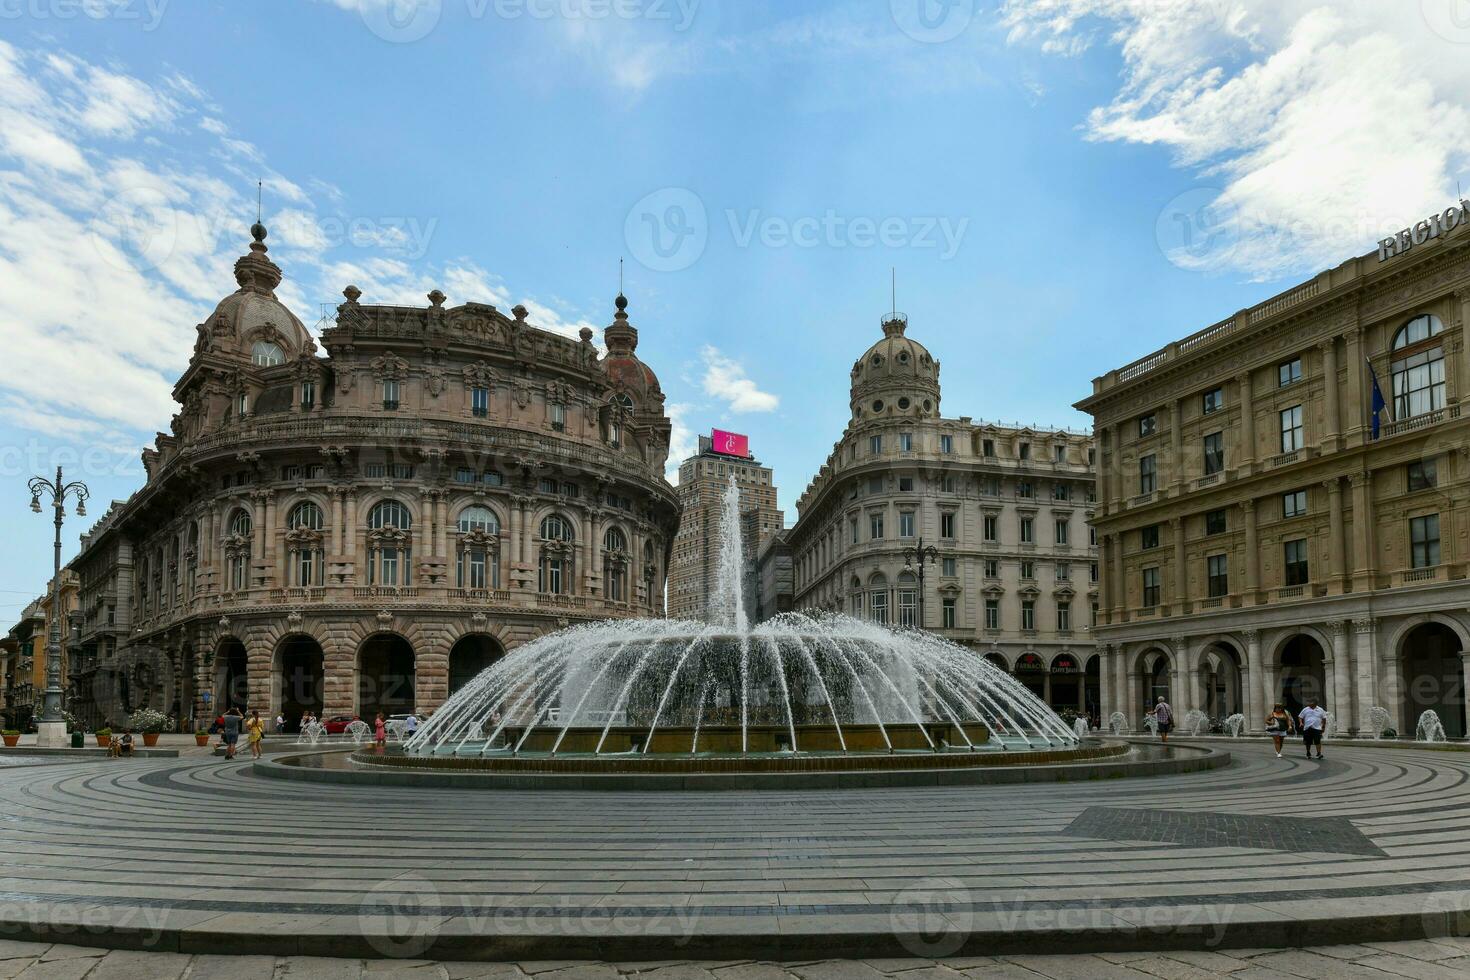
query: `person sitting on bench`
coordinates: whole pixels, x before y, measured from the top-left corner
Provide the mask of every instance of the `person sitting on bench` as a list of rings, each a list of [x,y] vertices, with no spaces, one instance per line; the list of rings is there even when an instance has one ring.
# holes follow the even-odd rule
[[[113,752],[114,756],[132,756],[134,751],[134,742],[133,737],[130,731],[124,731],[121,738],[112,742]]]

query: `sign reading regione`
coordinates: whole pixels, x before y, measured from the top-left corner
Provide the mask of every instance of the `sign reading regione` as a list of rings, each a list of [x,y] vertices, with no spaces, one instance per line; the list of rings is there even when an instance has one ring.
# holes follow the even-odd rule
[[[750,454],[748,436],[717,429],[713,429],[711,435],[712,447],[715,453],[743,458],[749,458]]]
[[[1393,236],[1380,240],[1378,244],[1378,257],[1381,262],[1449,232],[1461,224],[1470,224],[1470,200],[1461,200],[1459,204],[1418,222],[1411,227],[1402,230]]]

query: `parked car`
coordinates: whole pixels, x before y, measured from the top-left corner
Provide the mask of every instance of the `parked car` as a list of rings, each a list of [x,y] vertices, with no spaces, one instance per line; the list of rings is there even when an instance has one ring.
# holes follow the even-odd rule
[[[324,723],[324,727],[327,734],[341,734],[345,732],[348,726],[354,720],[354,716],[340,715],[327,719]]]

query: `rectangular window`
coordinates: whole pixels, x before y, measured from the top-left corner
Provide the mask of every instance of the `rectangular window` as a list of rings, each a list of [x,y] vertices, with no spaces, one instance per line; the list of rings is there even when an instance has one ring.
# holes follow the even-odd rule
[[[301,388],[301,407],[303,411],[309,411],[313,409],[316,401],[316,383],[312,381],[307,381],[302,383]]]
[[[899,490],[902,492],[912,492],[914,488],[914,481],[913,477],[899,477]]]
[[[1061,500],[1063,501],[1071,499],[1070,487],[1065,484],[1058,483],[1053,485],[1052,495],[1054,500]]]
[[[1435,514],[1410,519],[1411,541],[1411,562],[1413,568],[1424,568],[1436,566],[1440,563],[1440,540],[1439,515]]]
[[[950,435],[940,435],[940,452],[944,454],[949,454],[953,453],[953,437]]]
[[[1030,460],[1030,444],[1027,442],[1021,442],[1018,447],[1018,455],[1021,460]]]
[[[998,520],[996,516],[987,514],[983,518],[983,537],[986,542],[994,542],[998,541]]]
[[[1225,463],[1223,432],[1217,432],[1206,435],[1203,440],[1204,471],[1205,475],[1220,473],[1224,469]]]
[[[991,458],[995,457],[995,445],[993,439],[984,439],[982,442],[982,454],[984,457]]]
[[[319,565],[316,559],[318,553],[310,548],[304,548],[296,552],[297,562],[297,585],[301,587],[310,587],[318,584],[317,569]]]
[[[945,557],[941,559],[941,573],[944,577],[948,577],[952,578],[957,576],[957,560],[953,557]]]
[[[1393,362],[1391,366],[1392,379],[1394,419],[1402,420],[1444,408],[1446,402],[1443,348],[1438,346],[1430,350],[1422,350],[1407,357]]]
[[[1034,543],[1034,520],[1029,517],[1021,518],[1019,527],[1020,533],[1020,541],[1023,543]]]
[[[1070,581],[1070,563],[1064,562],[1058,562],[1055,566],[1055,579],[1058,581]]]
[[[1153,435],[1157,430],[1156,414],[1151,413],[1138,418],[1138,433],[1141,438]]]
[[[868,487],[867,492],[870,494],[881,494],[884,490],[884,481],[882,477],[870,477],[868,481]]]
[[[1159,525],[1150,525],[1140,529],[1140,550],[1146,550],[1157,548],[1160,540]]]
[[[1063,517],[1055,520],[1055,544],[1060,545],[1067,545],[1069,536],[1069,521]]]
[[[947,493],[953,493],[957,492],[958,481],[953,474],[945,474],[942,478],[942,490]]]
[[[955,529],[956,523],[956,515],[953,513],[940,513],[940,537],[946,539],[952,539],[956,537]]]
[[[909,452],[913,450],[913,438],[912,433],[903,432],[899,434],[899,450],[905,452]]]
[[[1017,484],[1017,497],[1029,499],[1034,496],[1034,490],[1032,484],[1028,481],[1019,481]]]
[[[1278,365],[1278,387],[1284,387],[1300,380],[1302,375],[1302,367],[1300,358],[1295,358]]]
[[[1099,581],[1099,562],[1091,562],[1089,568],[1089,578],[1090,582],[1095,583]]]
[[[1223,389],[1218,387],[1204,393],[1202,397],[1202,414],[1209,414],[1219,410],[1223,407]]]
[[[553,494],[557,494],[559,490],[559,482],[553,478],[543,478],[538,481],[538,488],[539,492]]]
[[[1159,604],[1160,594],[1160,569],[1156,567],[1142,569],[1142,603],[1144,607],[1154,607]]]
[[[1297,405],[1279,412],[1281,453],[1289,453],[1303,448],[1302,405]]]
[[[1407,487],[1409,492],[1413,492],[1433,488],[1437,485],[1437,468],[1435,459],[1430,459],[1421,461],[1409,463],[1407,467]]]
[[[1057,463],[1064,463],[1066,460],[1066,447],[1063,445],[1058,445],[1054,447],[1054,458]]]
[[[877,540],[884,538],[884,515],[880,513],[870,515],[870,539]]]
[[[851,543],[855,545],[859,543],[859,521],[855,518],[851,518],[849,522],[850,528]]]
[[[481,481],[484,485],[499,486],[503,485],[503,478],[501,474],[496,471],[486,471],[482,474]]]
[[[565,431],[565,424],[566,406],[559,402],[552,402],[549,411],[551,427],[555,431]]]
[[[872,435],[869,441],[870,451],[870,455],[877,455],[881,453],[882,449],[882,435]]]
[[[984,559],[983,571],[986,578],[999,578],[999,563],[998,559]]]
[[[956,600],[953,598],[944,598],[942,601],[942,628],[948,629],[952,629],[956,628],[957,616]]]
[[[1020,561],[1020,578],[1027,580],[1034,580],[1035,576],[1035,565],[1033,561],[1027,560]]]
[[[1285,582],[1286,586],[1305,585],[1309,580],[1309,570],[1307,546],[1306,538],[1284,542]]]
[[[383,382],[383,410],[397,410],[400,406],[400,384],[397,380],[388,379]]]
[[[1035,631],[1035,600],[1023,600],[1022,604],[1021,619],[1021,627],[1023,631]]]
[[[1212,535],[1227,532],[1227,517],[1225,509],[1218,509],[1205,513],[1205,535]]]
[[[476,417],[488,417],[489,389],[482,387],[474,387],[471,391],[472,413]]]
[[[1056,614],[1057,630],[1060,632],[1067,632],[1071,630],[1070,609],[1070,602],[1064,601],[1059,601],[1056,605]]]
[[[872,621],[879,624],[886,624],[888,620],[888,596],[885,588],[869,592],[869,610]]]
[[[989,630],[1000,630],[1000,604],[998,599],[985,599],[985,628]]]
[[[1222,597],[1228,595],[1228,555],[1221,554],[1206,557],[1208,594],[1211,597]]]
[[[915,536],[915,516],[913,512],[905,511],[899,514],[900,523],[899,526],[899,533],[901,538],[910,538]]]
[[[980,491],[983,495],[993,496],[999,496],[1001,487],[1000,481],[998,477],[991,475],[981,476],[979,483]]]
[[[1284,493],[1282,499],[1282,518],[1293,518],[1307,514],[1307,497],[1305,489]]]
[[[1156,456],[1151,454],[1139,458],[1139,494],[1146,494],[1154,492],[1157,486],[1157,469]]]
[[[468,468],[457,468],[455,472],[455,482],[463,484],[473,484],[478,482],[478,475],[475,470]]]

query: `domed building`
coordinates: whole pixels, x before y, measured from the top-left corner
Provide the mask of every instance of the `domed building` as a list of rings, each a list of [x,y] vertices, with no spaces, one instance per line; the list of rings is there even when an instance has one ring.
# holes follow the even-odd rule
[[[587,328],[576,340],[536,328],[521,305],[507,313],[474,301],[451,307],[436,289],[425,307],[367,305],[352,285],[318,341],[275,294],[283,273],[268,256],[265,227],[255,224],[248,252],[234,265],[238,287],[199,325],[191,362],[173,389],[180,410],[143,456],[147,483],[88,534],[74,566],[82,584],[78,659],[93,677],[79,710],[112,722],[144,703],[203,725],[230,705],[285,716],[290,726],[307,710],[321,716],[429,711],[486,666],[520,644],[578,621],[663,615],[663,583],[680,507],[664,475],[671,428],[657,376],[636,354],[637,336],[620,295],[601,357]]]
[[[1009,671],[1056,709],[1099,714],[1100,666],[1088,633],[1095,616],[1098,568],[1089,526],[1094,502],[1094,441],[1085,433],[994,424],[941,414],[940,362],[909,334],[906,316],[894,312],[882,320],[882,337],[855,361],[851,370],[850,421],[827,460],[797,502],[798,520],[783,541],[793,556],[794,608],[840,612],[899,627],[922,627],[968,647]]]

